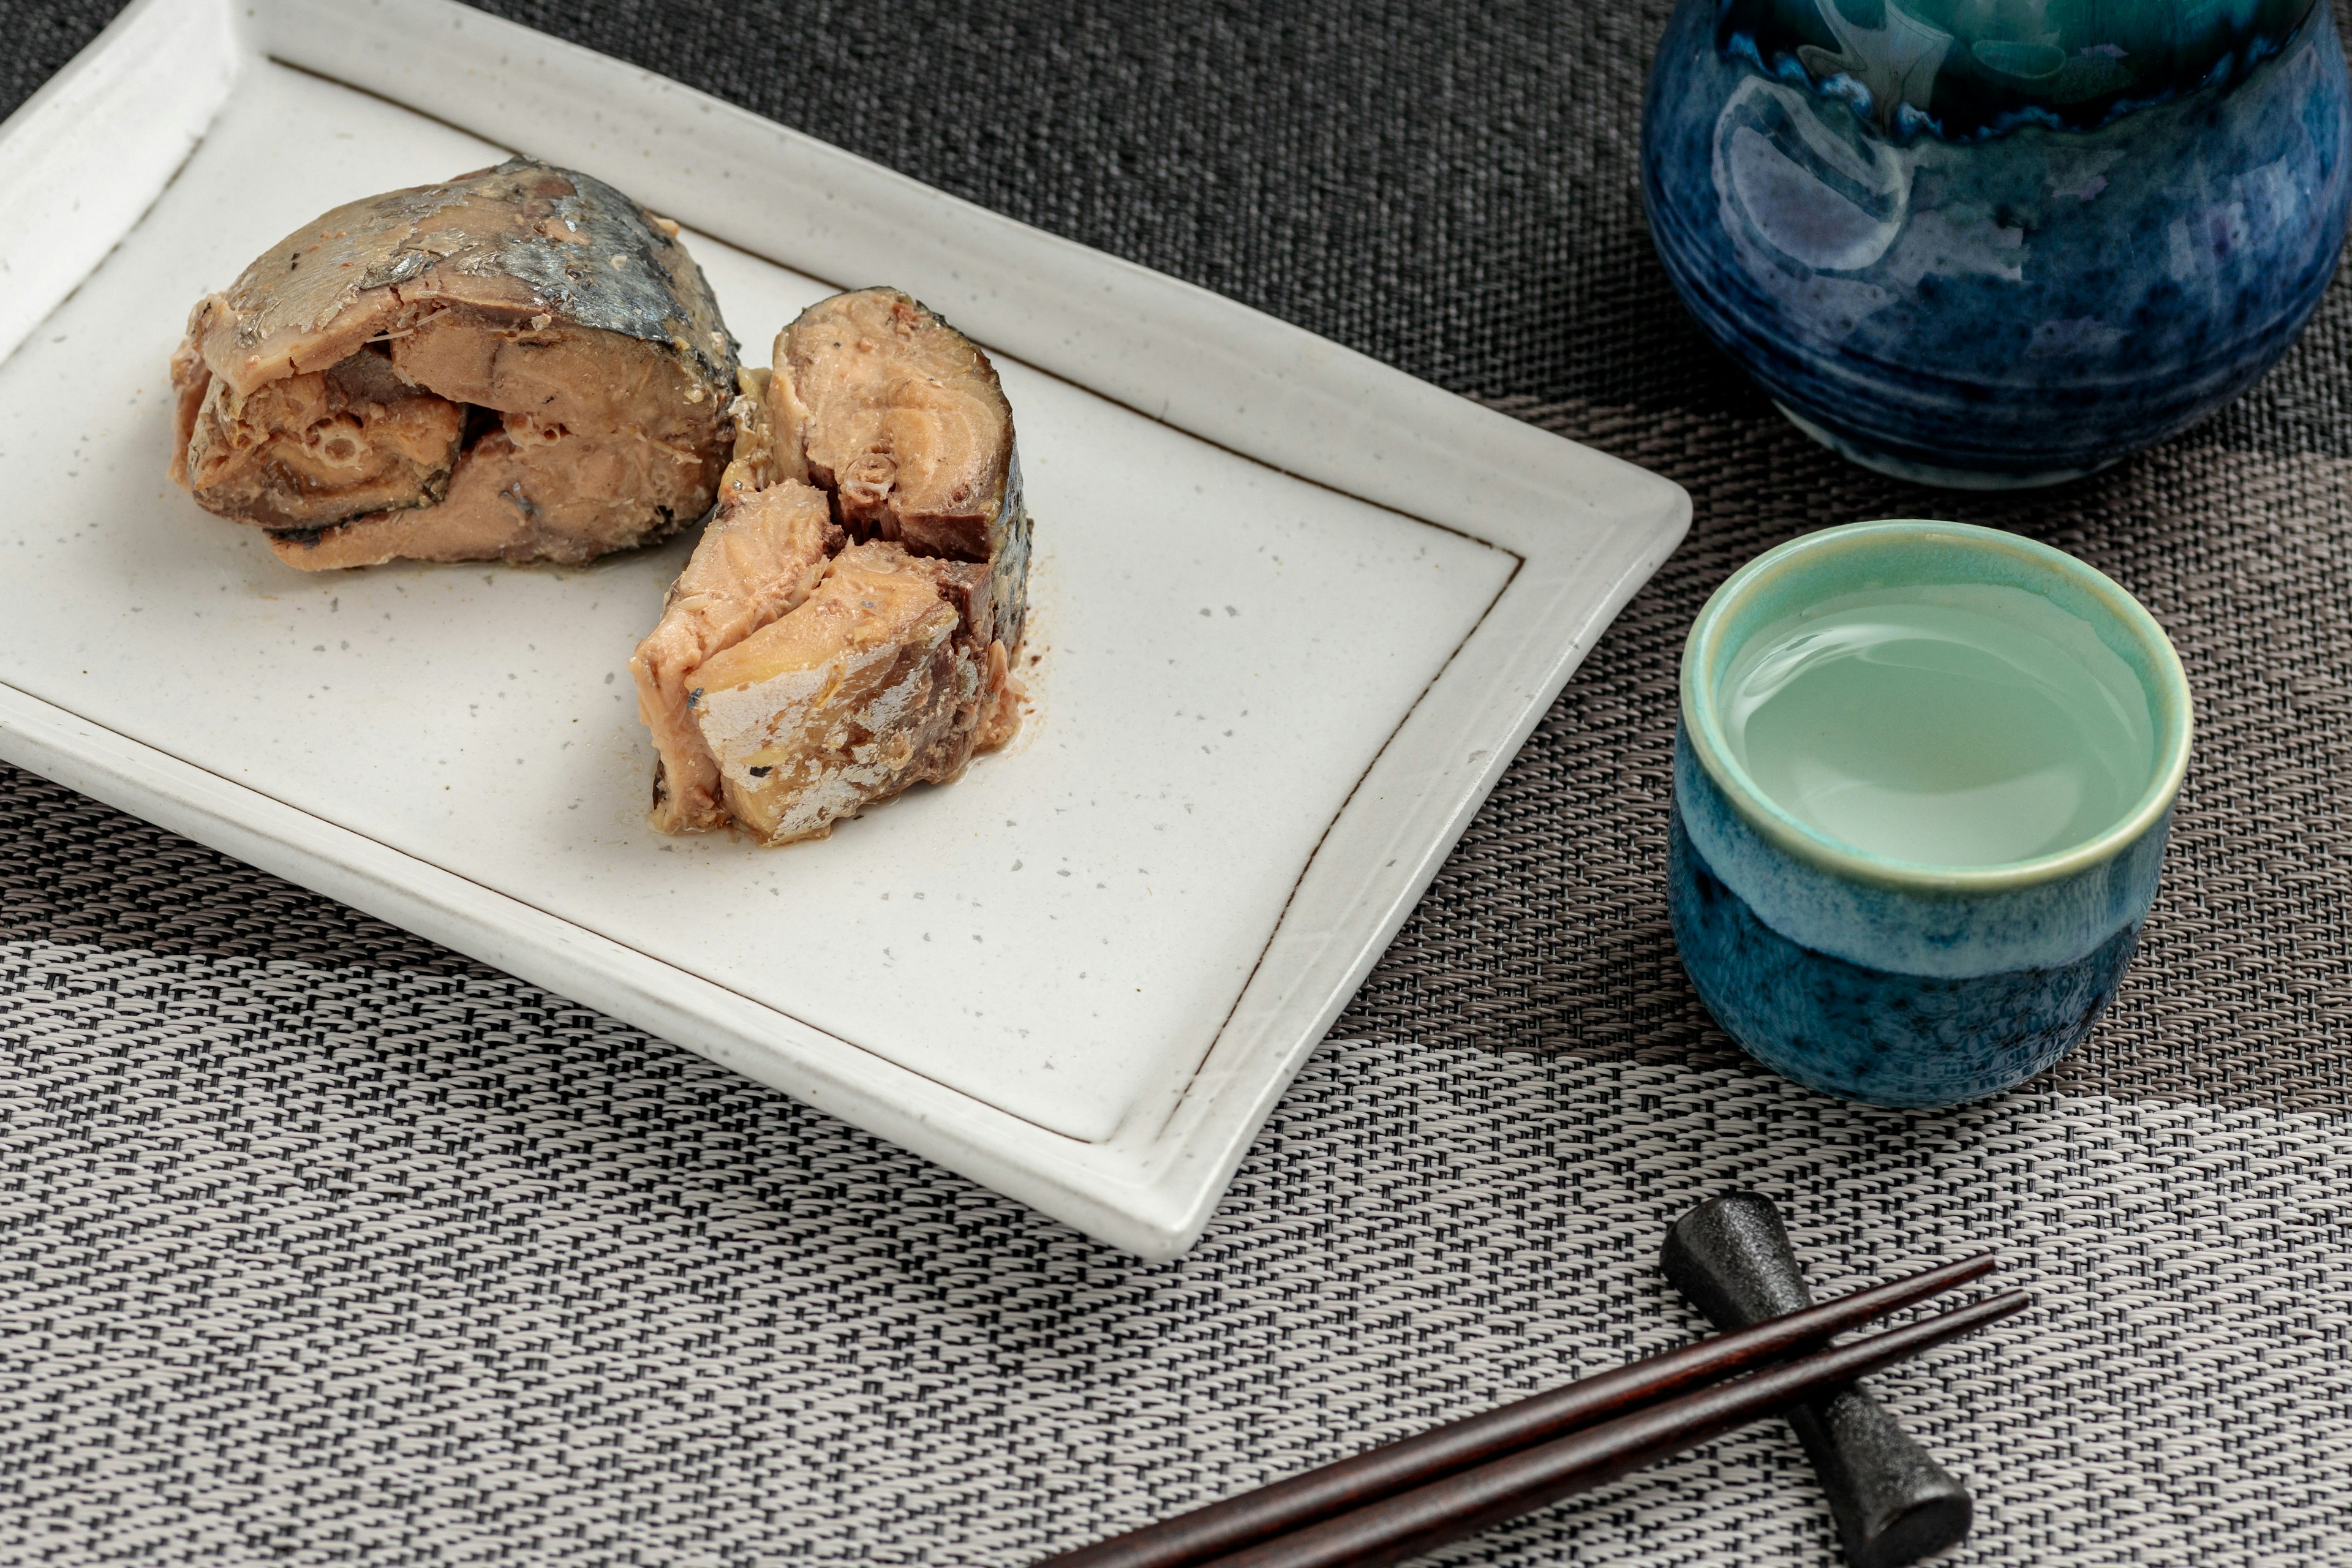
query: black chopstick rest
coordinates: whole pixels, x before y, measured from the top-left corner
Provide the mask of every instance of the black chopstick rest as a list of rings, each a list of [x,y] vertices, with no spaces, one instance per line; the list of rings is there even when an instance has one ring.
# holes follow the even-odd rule
[[[1966,1487],[1934,1460],[1869,1394],[1851,1384],[1791,1411],[1789,1418],[1822,1484],[1851,1568],[1899,1568],[1956,1544],[1969,1533],[1973,1506]],[[1758,1193],[1735,1192],[1703,1202],[1669,1227],[1660,1264],[1669,1281],[1719,1330],[1727,1331],[1808,1306],[1811,1297],[1777,1208]]]
[[[1981,1253],[1858,1290],[1790,1315],[1692,1343],[1436,1427],[1046,1559],[1034,1568],[1219,1568],[1259,1547],[1410,1494],[1417,1500],[1397,1505],[1407,1513],[1455,1518],[1460,1488],[1440,1497],[1429,1488],[1496,1464],[1573,1434],[1601,1428],[1646,1408],[1678,1405],[1690,1415],[1687,1395],[1738,1378],[1736,1403],[1753,1400],[1792,1366],[1828,1388],[1861,1374],[1820,1365],[1821,1346],[1838,1333],[1922,1302],[1994,1270],[1993,1255]],[[1880,1358],[1891,1352],[1899,1357],[2021,1309],[2021,1292],[1978,1302],[1839,1352],[1840,1367],[1890,1364]],[[1802,1388],[1755,1406],[1756,1417],[1782,1410],[1804,1395]],[[1591,1472],[1575,1465],[1542,1472],[1555,1481]],[[1685,1427],[1670,1434],[1697,1443]]]

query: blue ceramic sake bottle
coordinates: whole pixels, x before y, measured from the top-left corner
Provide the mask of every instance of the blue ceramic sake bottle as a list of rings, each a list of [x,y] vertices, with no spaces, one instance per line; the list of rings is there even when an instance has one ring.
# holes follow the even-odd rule
[[[1643,130],[1643,189],[1654,240],[1673,281],[1702,327],[1810,434],[1853,459],[1905,478],[1975,489],[2050,483],[2087,473],[2186,428],[2240,395],[2282,355],[2315,306],[2337,264],[2352,192],[2346,59],[2326,0],[1680,0],[1652,68]]]

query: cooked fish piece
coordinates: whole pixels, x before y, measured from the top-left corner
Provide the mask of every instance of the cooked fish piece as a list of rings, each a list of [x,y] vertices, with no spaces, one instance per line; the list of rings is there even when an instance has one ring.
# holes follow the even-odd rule
[[[870,288],[840,294],[813,305],[779,334],[761,413],[772,445],[788,463],[795,451],[811,480],[833,495],[836,518],[854,538],[899,542],[912,554],[987,563],[993,568],[995,625],[1008,648],[1018,647],[1024,626],[1031,522],[1024,507],[1011,413],[993,367],[981,350],[920,303],[894,289]]]
[[[372,196],[330,212],[259,257],[227,290],[199,302],[173,365],[179,438],[171,471],[208,510],[268,530],[279,556],[306,570],[361,565],[398,558],[578,562],[658,539],[709,511],[732,443],[737,355],[707,282],[669,224],[590,176],[518,158],[452,181]]]
[[[719,772],[693,715],[705,661],[801,605],[819,583],[844,540],[823,494],[805,484],[789,481],[726,499],[668,594],[661,619],[631,658],[641,717],[654,736],[657,751],[653,820],[664,832],[705,832],[726,826],[730,816],[719,789]]]
[[[708,831],[735,822],[773,845],[829,834],[833,824],[918,783],[953,780],[975,753],[1004,744],[1018,727],[1020,692],[1009,667],[1024,626],[1031,522],[1023,503],[1010,411],[987,356],[914,300],[877,288],[820,301],[778,335],[773,369],[740,372],[734,454],[720,480],[721,514],[672,592],[662,620],[633,659],[643,714],[659,752],[652,821],[666,832]],[[812,550],[838,551],[828,565]]]
[[[984,740],[1008,735],[1012,700],[1004,647],[993,635],[988,566],[914,557],[897,542],[873,542],[845,548],[805,603],[701,664],[691,712],[719,773],[725,804],[736,820],[771,845],[826,836],[835,823],[919,783],[954,780]]]
[[[790,479],[807,483],[810,477],[797,431],[779,441],[771,410],[772,370],[747,366],[738,371],[739,395],[729,411],[736,425],[732,458],[721,477],[719,490],[722,499]]]

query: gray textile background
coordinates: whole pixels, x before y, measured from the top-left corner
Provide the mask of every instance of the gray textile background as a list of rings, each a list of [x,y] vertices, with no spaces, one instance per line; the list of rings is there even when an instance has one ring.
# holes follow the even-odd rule
[[[0,1562],[1010,1563],[1671,1342],[1696,1326],[1654,1274],[1661,1226],[1695,1198],[1741,1183],[1780,1196],[1822,1289],[1990,1243],[2042,1294],[2034,1313],[1881,1384],[1981,1500],[1968,1563],[2352,1563],[2352,847],[2344,781],[2352,763],[2352,285],[2342,287],[2286,365],[2221,420],[2098,479],[2023,500],[1933,496],[1848,469],[1795,436],[1693,335],[1656,271],[1634,195],[1637,89],[1660,6],[1266,5],[502,4],[492,8],[676,76],[1027,220],[1200,281],[1683,481],[1698,509],[1692,538],[1601,643],[1252,1153],[1204,1243],[1178,1264],[1145,1267],[666,1045],[16,772],[0,784]],[[1919,512],[2000,523],[2080,552],[2145,598],[2183,649],[2202,727],[2161,901],[2114,1014],[2078,1057],[2021,1093],[1947,1114],[1868,1112],[1804,1094],[1750,1067],[1706,1021],[1675,966],[1660,888],[1675,658],[1688,617],[1738,562],[1805,527]],[[1830,1562],[1827,1517],[1784,1430],[1761,1427],[1443,1555],[1447,1563]],[[0,106],[37,87],[114,8],[0,0]]]

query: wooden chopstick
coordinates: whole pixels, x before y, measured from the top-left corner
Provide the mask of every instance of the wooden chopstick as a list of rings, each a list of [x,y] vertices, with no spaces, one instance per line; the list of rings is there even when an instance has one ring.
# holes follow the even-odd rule
[[[1508,1454],[1816,1346],[1830,1337],[1979,1277],[1998,1267],[1993,1255],[1982,1253],[1620,1367],[1045,1561],[1035,1568],[1189,1568]]]
[[[2032,1298],[2018,1289],[1855,1342],[1784,1363],[1734,1381],[1701,1389],[1507,1456],[1231,1554],[1212,1559],[1202,1568],[1386,1568],[1707,1441],[2024,1309]]]

